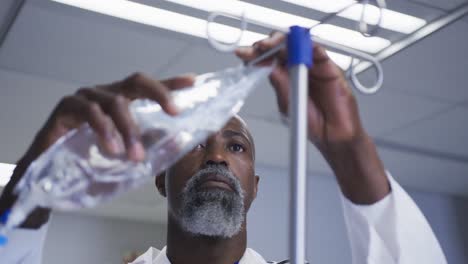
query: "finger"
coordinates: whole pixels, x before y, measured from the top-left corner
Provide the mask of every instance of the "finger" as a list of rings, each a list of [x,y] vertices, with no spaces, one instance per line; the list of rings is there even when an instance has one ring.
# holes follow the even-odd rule
[[[114,84],[107,88],[117,94],[122,94],[127,97],[131,99],[138,99],[145,98],[153,100],[159,103],[165,112],[171,115],[175,115],[179,112],[171,97],[169,88],[161,82],[148,77],[143,74],[139,73],[135,73],[121,82]],[[171,81],[175,85],[184,85],[187,80],[182,81],[183,77],[177,81]]]
[[[287,64],[288,56],[288,52],[286,48],[282,49],[278,52],[278,53],[277,57],[280,64],[281,65],[285,65]]]
[[[131,115],[128,107],[129,103],[129,99],[119,94],[114,94],[98,89],[80,89],[77,93],[87,99],[96,103],[109,115],[123,139],[127,153],[128,158],[135,161],[139,161],[143,160],[145,156],[145,152],[142,144],[139,130]]]
[[[192,73],[190,73],[163,80],[162,79],[161,83],[171,90],[175,90],[192,86],[195,80],[196,75]]]
[[[272,73],[270,76],[270,81],[271,81],[276,93],[278,106],[281,113],[288,115],[289,109],[289,80],[287,71],[283,69],[277,68]],[[318,141],[318,138],[322,138],[321,132],[319,128],[323,126],[323,116],[319,108],[313,100],[308,100],[307,110],[308,124],[308,129],[309,139],[314,143]]]
[[[271,33],[270,37],[260,41],[256,42],[250,47],[239,47],[239,48],[235,50],[235,54],[240,58],[245,61],[249,61],[257,57],[268,50],[284,41],[285,35],[285,34],[278,32],[274,32],[272,33]]]
[[[122,141],[118,136],[116,128],[110,118],[110,117],[105,114],[97,103],[90,101],[81,96],[70,96],[64,98],[59,105],[58,110],[63,115],[68,116],[73,115],[75,119],[88,123],[98,137],[98,144],[106,151],[111,154],[120,154],[124,152],[124,147]],[[59,119],[59,121],[66,122],[70,117]]]
[[[263,53],[268,51],[262,51],[260,52],[253,47],[240,47],[242,48],[238,48],[235,52],[237,56],[245,62],[249,62],[263,54]],[[255,65],[260,66],[267,66],[272,64],[277,59],[280,65],[284,65],[286,61],[287,57],[287,53],[286,49],[283,48],[275,54],[273,54],[263,59],[255,64]]]
[[[235,50],[235,54],[242,60],[245,61],[249,61],[253,59],[258,56],[258,54],[254,47],[250,46],[247,47],[243,46],[245,47],[240,47]]]
[[[276,94],[277,102],[279,109],[280,112],[286,115],[288,114],[289,92],[289,79],[287,70],[284,68],[279,67],[275,67],[275,68],[270,75],[270,81],[274,89]]]
[[[342,71],[330,58],[324,48],[315,44],[313,52],[313,66],[309,72],[310,77],[318,80],[327,81],[343,77]]]
[[[271,34],[270,37],[257,42],[253,45],[255,48],[261,52],[263,52],[272,48],[278,45],[282,42],[285,41],[286,35],[286,34],[276,31]]]
[[[353,97],[352,91],[348,85],[345,79],[341,78],[324,83],[322,80],[311,79],[309,87],[310,87],[309,92],[311,99],[320,109],[324,109],[323,115],[326,117],[327,121],[334,120],[338,117],[342,116],[347,110]]]
[[[324,127],[323,122],[324,124],[323,114],[320,110],[318,106],[314,101],[309,99],[308,102],[307,110],[308,130],[308,136],[311,141],[311,142],[316,143],[320,140],[319,139],[323,138],[323,132],[320,128]],[[310,99],[310,94],[309,97]]]
[[[313,47],[313,62],[318,64],[326,62],[330,59],[327,53],[325,48],[318,44],[315,44]]]

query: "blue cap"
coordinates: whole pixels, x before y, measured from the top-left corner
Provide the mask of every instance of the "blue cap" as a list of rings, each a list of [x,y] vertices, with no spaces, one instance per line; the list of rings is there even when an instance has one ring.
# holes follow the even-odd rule
[[[288,66],[293,66],[301,64],[305,64],[309,69],[312,65],[312,41],[309,29],[304,27],[296,26],[292,26],[289,33],[287,37],[288,61]]]
[[[0,224],[6,225],[4,224],[6,224],[11,211],[9,210],[5,210],[3,214],[0,217]],[[8,239],[4,234],[0,234],[0,247],[4,247],[7,244],[8,240]]]
[[[8,242],[8,240],[6,236],[2,235],[0,235],[0,247],[1,247],[5,246]]]
[[[3,214],[0,217],[0,224],[6,224],[9,216],[11,212],[11,210],[7,209],[9,210],[5,210]]]

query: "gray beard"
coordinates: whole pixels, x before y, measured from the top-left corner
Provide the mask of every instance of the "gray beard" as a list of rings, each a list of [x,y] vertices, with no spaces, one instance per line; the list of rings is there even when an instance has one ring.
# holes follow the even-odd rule
[[[241,187],[239,180],[228,170],[224,167],[220,166],[210,167],[201,170],[191,177],[184,188],[181,194],[182,205],[180,210],[176,213],[176,217],[182,229],[195,235],[214,237],[230,238],[241,231],[245,213],[244,206],[244,192]],[[200,190],[199,186],[203,177],[208,174],[217,174],[225,176],[230,181],[230,185],[234,188],[234,192],[220,189],[204,190]]]

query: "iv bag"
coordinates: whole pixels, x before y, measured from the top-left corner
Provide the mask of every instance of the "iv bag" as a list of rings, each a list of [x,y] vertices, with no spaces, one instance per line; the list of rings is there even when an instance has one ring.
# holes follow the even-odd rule
[[[11,228],[20,225],[33,209],[38,206],[61,210],[72,210],[93,207],[122,193],[140,186],[149,179],[165,170],[213,133],[221,129],[229,119],[239,111],[246,98],[258,82],[271,72],[272,67],[240,66],[197,76],[192,87],[171,92],[174,102],[181,112],[178,116],[168,116],[155,101],[144,99],[135,100],[130,105],[130,111],[142,134],[142,142],[146,152],[145,161],[137,163],[129,160],[124,156],[110,156],[100,149],[96,136],[88,124],[69,132],[62,137],[30,165],[15,190],[18,198],[10,213],[6,227]]]

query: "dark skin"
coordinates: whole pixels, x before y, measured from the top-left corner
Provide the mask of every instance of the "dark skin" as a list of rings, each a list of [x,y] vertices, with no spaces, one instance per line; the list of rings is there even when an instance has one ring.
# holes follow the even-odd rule
[[[244,198],[245,212],[249,210],[250,206],[257,194],[259,178],[254,171],[254,144],[246,125],[238,116],[228,122],[225,127],[202,143],[180,160],[165,173],[156,176],[156,185],[160,193],[168,199],[168,211],[167,255],[171,263],[233,263],[240,260],[246,248],[247,237],[245,219],[241,231],[230,239],[201,236],[196,236],[183,230],[178,223],[174,212],[180,209],[181,203],[179,195],[192,175],[201,169],[214,165],[226,167],[238,179],[245,194]],[[203,184],[203,189],[210,190],[218,187],[229,192],[234,191],[229,187],[214,180]]]
[[[328,57],[322,47],[314,46],[314,66],[309,72],[308,128],[309,140],[318,148],[330,165],[336,176],[343,194],[355,204],[373,204],[387,195],[390,191],[388,180],[374,144],[361,123],[356,100],[342,72]],[[189,86],[193,81],[192,77],[179,77],[164,81],[157,81],[140,74],[135,74],[119,82],[80,90],[74,95],[64,98],[57,106],[44,126],[37,134],[30,148],[18,162],[12,178],[6,187],[0,199],[0,214],[10,207],[16,199],[12,191],[30,163],[62,135],[87,121],[98,136],[100,145],[111,153],[127,153],[129,159],[138,161],[143,159],[145,154],[141,145],[139,132],[128,111],[128,103],[135,98],[150,98],[160,103],[165,111],[173,115],[178,113],[169,96],[169,90]],[[156,185],[161,193],[168,197],[169,211],[168,240],[168,256],[172,263],[233,263],[240,259],[246,248],[245,222],[242,232],[230,239],[218,239],[192,236],[179,228],[173,218],[173,212],[179,205],[176,195],[190,176],[210,160],[214,162],[225,162],[227,166],[241,182],[246,192],[246,212],[255,197],[258,186],[258,177],[254,176],[253,163],[253,156],[231,152],[226,147],[227,138],[222,135],[225,128],[205,142],[205,148],[197,148],[168,170],[166,177],[158,176]],[[276,57],[279,63],[269,78],[277,95],[279,110],[287,115],[288,104],[289,82],[287,70],[285,64],[286,52],[282,51]],[[259,42],[253,47],[239,49],[235,52],[241,59],[248,61],[274,46],[285,37],[281,34],[273,34],[271,38]],[[37,228],[47,222],[50,210],[45,208],[35,211],[22,226],[26,228]],[[247,128],[231,120],[227,127],[236,132]],[[209,188],[222,188],[215,183],[211,183]]]

